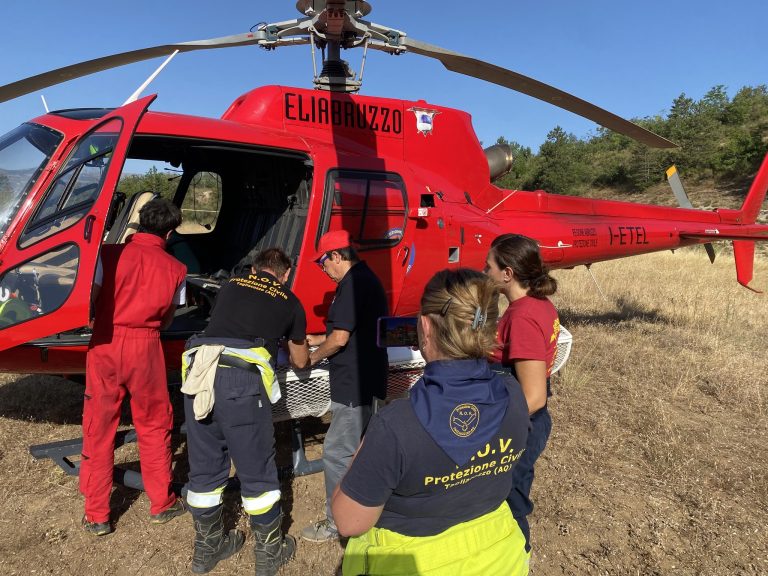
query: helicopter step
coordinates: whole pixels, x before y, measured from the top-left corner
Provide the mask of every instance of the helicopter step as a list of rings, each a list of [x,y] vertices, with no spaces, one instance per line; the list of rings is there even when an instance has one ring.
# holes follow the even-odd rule
[[[80,460],[72,460],[72,456],[78,456],[82,453],[83,437],[72,439],[30,446],[29,451],[35,460],[52,459],[68,476],[79,476],[80,468]],[[321,472],[323,468],[322,459],[308,460],[306,456],[300,421],[294,420],[291,425],[292,465],[280,467],[278,471],[280,478],[302,476]],[[143,491],[144,487],[142,477],[140,472],[115,465],[113,473],[113,481],[129,488]],[[115,448],[136,442],[137,436],[135,429],[117,431],[115,438]],[[187,486],[180,483],[174,483],[173,488],[175,492],[185,495]],[[235,477],[229,482],[228,489],[239,487],[239,483]],[[172,431],[186,436],[186,428],[183,423],[180,428]]]

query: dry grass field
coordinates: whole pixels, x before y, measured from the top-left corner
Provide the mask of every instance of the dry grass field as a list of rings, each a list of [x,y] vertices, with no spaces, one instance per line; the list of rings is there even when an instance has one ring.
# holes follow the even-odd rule
[[[555,426],[548,448],[539,462],[533,496],[534,575],[768,575],[768,359],[764,323],[768,310],[768,296],[755,295],[736,284],[732,256],[722,252],[714,266],[698,248],[594,265],[593,270],[603,292],[603,298],[584,268],[556,273],[562,288],[554,300],[575,342],[569,363],[555,379],[551,409]],[[28,445],[78,436],[83,387],[52,377],[3,375],[0,394],[0,574],[154,574],[160,576],[187,573],[193,533],[189,517],[158,527],[148,524],[148,503],[142,494],[122,488],[115,489],[116,533],[97,540],[79,529],[82,506],[76,482],[48,461],[34,461],[28,454]],[[292,534],[320,514],[323,496],[321,474],[285,481],[287,525]],[[282,574],[333,575],[343,554],[338,544],[301,544],[296,558]],[[222,564],[213,574],[253,574],[252,556],[249,548]],[[317,456],[323,425],[310,421],[309,452]],[[184,479],[185,446],[179,438],[176,454],[176,475]],[[758,284],[768,287],[768,264],[764,259],[757,268]],[[135,448],[122,448],[118,459],[136,463]],[[232,494],[230,518],[245,527]]]

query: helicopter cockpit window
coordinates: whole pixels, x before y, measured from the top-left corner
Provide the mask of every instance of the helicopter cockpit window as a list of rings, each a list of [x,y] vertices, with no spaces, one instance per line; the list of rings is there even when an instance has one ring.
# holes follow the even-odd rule
[[[4,233],[8,225],[61,141],[61,134],[34,124],[23,124],[0,138],[0,236]]]
[[[398,175],[390,173],[375,173],[344,171],[330,171],[329,176],[330,217],[327,221],[326,231],[344,229],[349,231],[355,241],[363,248],[389,247],[397,244],[402,238],[407,212],[406,193],[404,183]]]
[[[62,306],[73,290],[79,261],[79,249],[75,244],[69,244],[40,255],[6,272],[0,279],[0,330],[52,312]]]
[[[44,199],[26,228],[19,241],[19,247],[24,248],[75,224],[88,212],[100,193],[114,147],[122,127],[122,120],[113,119],[98,128],[80,142],[50,186]]]
[[[199,234],[212,232],[215,228],[221,206],[222,190],[221,178],[218,174],[211,172],[197,172],[192,178],[189,184],[181,208],[184,221],[177,231],[181,234]]]

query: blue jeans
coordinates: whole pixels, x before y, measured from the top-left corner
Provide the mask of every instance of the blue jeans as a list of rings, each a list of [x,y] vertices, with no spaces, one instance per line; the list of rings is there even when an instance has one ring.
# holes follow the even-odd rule
[[[323,459],[326,496],[326,517],[333,523],[331,508],[331,502],[334,489],[346,472],[352,458],[360,444],[361,439],[373,412],[371,405],[362,405],[352,407],[331,401],[332,421],[324,439],[323,450]]]
[[[513,486],[507,501],[518,524],[525,537],[526,543],[526,552],[530,551],[530,530],[527,517],[533,510],[534,506],[529,497],[531,488],[534,478],[534,464],[544,450],[551,432],[552,422],[546,406],[530,416],[531,428],[528,438],[525,451],[512,472]]]

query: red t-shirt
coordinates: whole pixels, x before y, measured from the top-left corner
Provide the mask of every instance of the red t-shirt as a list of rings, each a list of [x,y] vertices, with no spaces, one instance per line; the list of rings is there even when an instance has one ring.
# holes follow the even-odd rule
[[[525,296],[511,303],[499,321],[497,333],[497,340],[501,346],[494,354],[493,361],[511,366],[515,360],[540,360],[546,363],[547,377],[551,373],[557,353],[557,341],[560,329],[559,317],[553,304],[546,298],[539,299],[529,296]]]

